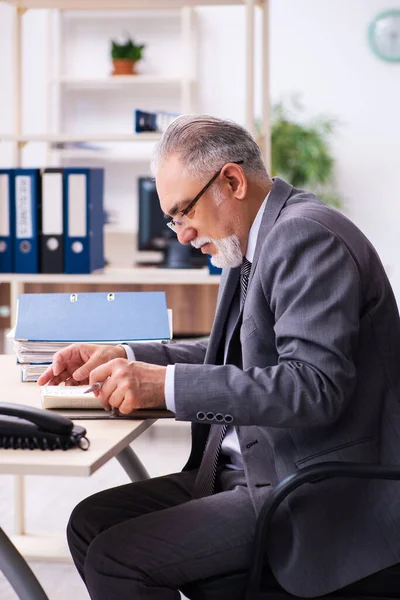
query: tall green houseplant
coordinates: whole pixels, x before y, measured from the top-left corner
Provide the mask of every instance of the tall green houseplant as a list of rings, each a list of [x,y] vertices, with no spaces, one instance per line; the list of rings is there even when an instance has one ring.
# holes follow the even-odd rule
[[[280,102],[273,106],[271,130],[271,167],[272,175],[278,175],[288,180],[293,186],[313,191],[326,203],[338,208],[342,205],[342,198],[334,191],[333,178],[333,172],[334,162],[329,143],[331,135],[334,130],[335,120],[321,117],[305,123],[291,117],[287,108]],[[298,113],[302,109],[297,102],[294,107]]]

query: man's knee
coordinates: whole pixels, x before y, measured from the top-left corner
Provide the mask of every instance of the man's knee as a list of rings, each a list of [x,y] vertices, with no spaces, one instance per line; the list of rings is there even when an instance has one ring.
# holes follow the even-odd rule
[[[110,577],[125,578],[135,581],[146,580],[147,584],[152,584],[152,579],[146,575],[146,560],[141,561],[136,542],[133,537],[129,552],[126,551],[126,547],[122,552],[116,538],[111,530],[107,530],[97,536],[90,544],[87,551],[84,569],[86,580],[91,581],[97,580],[103,577]]]
[[[97,535],[95,524],[96,518],[91,502],[90,503],[91,498],[86,498],[75,507],[72,512],[67,525],[67,538],[70,548],[74,545],[78,537],[82,544],[85,539],[87,544],[90,544],[92,538]]]

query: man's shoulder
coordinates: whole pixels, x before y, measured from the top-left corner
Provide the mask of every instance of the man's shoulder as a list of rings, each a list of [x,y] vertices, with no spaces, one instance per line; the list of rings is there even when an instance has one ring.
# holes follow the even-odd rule
[[[355,235],[362,234],[355,224],[346,216],[338,210],[328,205],[311,192],[300,190],[294,188],[292,193],[288,199],[277,220],[276,224],[294,220],[300,220],[310,221],[336,233],[340,234],[346,231],[349,235],[351,232]]]

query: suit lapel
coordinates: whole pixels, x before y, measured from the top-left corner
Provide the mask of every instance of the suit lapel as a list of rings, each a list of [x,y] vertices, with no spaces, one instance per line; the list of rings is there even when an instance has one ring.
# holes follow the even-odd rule
[[[240,267],[229,269],[229,270],[225,279],[221,284],[222,288],[220,292],[220,297],[209,341],[205,362],[211,364],[215,364],[216,359],[228,314],[236,288],[238,284],[240,273]]]
[[[251,282],[260,254],[263,243],[269,233],[277,220],[283,207],[291,194],[293,187],[281,179],[277,177],[272,179],[274,183],[269,196],[267,202],[257,238],[257,242],[253,259],[251,271],[249,276],[248,293],[250,293]],[[228,343],[227,362],[237,364],[238,354],[237,350],[239,341],[239,335],[242,322],[243,305],[239,312],[237,320],[230,339]]]
[[[292,193],[293,187],[278,177],[273,178],[274,183],[269,196],[267,202],[257,238],[257,242],[252,263],[252,268],[249,277],[249,282],[248,286],[250,289],[251,280],[257,264],[264,241],[279,217],[281,211]]]
[[[205,362],[211,364],[215,364],[218,350],[220,346],[221,340],[234,294],[238,284],[240,273],[240,266],[233,269],[229,269],[227,276],[221,283],[222,288],[220,294],[220,298],[209,341]],[[266,206],[261,223],[249,278],[248,290],[250,291],[251,280],[258,261],[263,243],[278,218],[281,211],[292,191],[294,187],[277,177],[273,179],[273,185]],[[241,323],[242,319],[242,308],[238,316],[231,340],[236,337],[237,330]],[[228,349],[227,359],[230,354]]]

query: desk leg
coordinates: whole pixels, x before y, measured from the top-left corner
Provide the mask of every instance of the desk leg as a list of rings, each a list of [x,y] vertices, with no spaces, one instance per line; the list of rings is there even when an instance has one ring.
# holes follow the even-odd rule
[[[25,481],[24,476],[20,475],[16,475],[14,478],[15,486],[14,484],[15,510],[15,535],[25,535]]]
[[[15,591],[20,600],[48,600],[47,596],[30,568],[3,530],[0,527],[0,569]]]
[[[130,446],[129,445],[123,449],[116,457],[122,467],[125,471],[132,482],[144,480],[150,478],[150,476],[146,469]]]
[[[24,476],[15,476],[15,533],[22,536],[25,532],[25,495]],[[12,328],[16,325],[17,303],[19,294],[24,293],[24,282],[16,281],[12,281],[10,284],[10,308],[11,312],[10,323]]]

